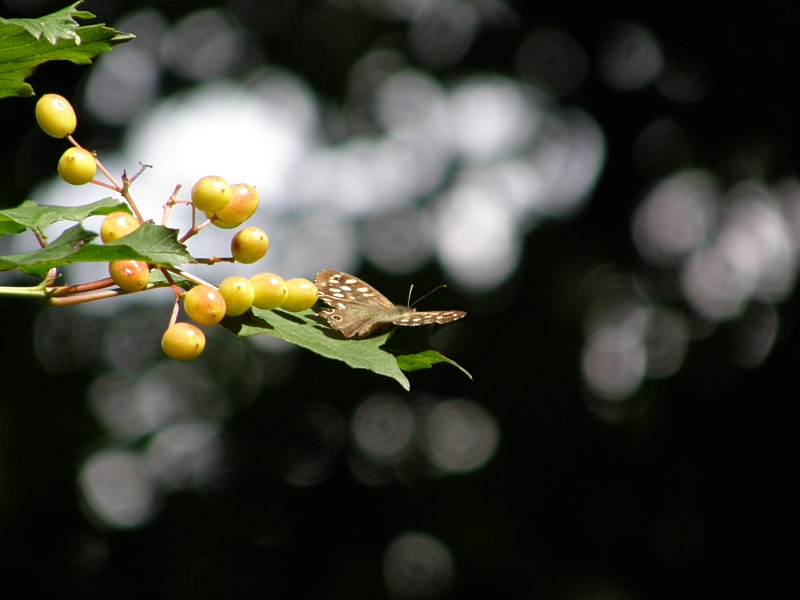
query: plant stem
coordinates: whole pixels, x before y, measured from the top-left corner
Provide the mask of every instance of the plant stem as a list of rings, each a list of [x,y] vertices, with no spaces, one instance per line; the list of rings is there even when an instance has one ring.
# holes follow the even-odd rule
[[[116,191],[121,191],[121,187],[114,178],[102,164],[96,156],[96,152],[92,151],[91,153],[93,156],[98,167],[102,173],[104,173],[111,183],[114,184]],[[83,147],[71,136],[73,135],[68,135],[67,138],[76,148],[83,149]]]
[[[219,257],[215,256],[210,258],[195,258],[195,261],[200,264],[212,265],[221,262],[229,262],[233,263],[236,260],[232,257]]]
[[[179,313],[180,299],[179,297],[176,297],[168,328],[176,323],[178,314]]]
[[[133,183],[147,168],[152,168],[152,165],[148,165],[140,162],[140,170],[130,179],[129,184],[129,185]]]
[[[69,296],[57,297],[45,296],[42,302],[46,305],[51,306],[70,306],[119,296],[142,292],[158,288],[166,287],[164,283],[152,283],[143,289],[136,292],[127,292],[118,288],[107,290],[100,290],[82,294],[77,294]]]
[[[175,273],[182,278],[188,281],[197,285],[206,285],[215,288],[217,287],[205,281],[200,278],[193,275],[176,267],[172,267],[168,270]]]
[[[159,269],[169,283],[172,290],[176,297],[176,300],[179,301],[183,297],[184,293],[183,289],[178,286],[174,281],[174,280],[165,267],[159,267]]]
[[[48,296],[45,288],[39,285],[36,286],[28,287],[0,286],[0,297],[40,298]]]
[[[48,288],[48,292],[50,296],[55,297],[66,296],[104,289],[114,285],[113,279],[111,277],[87,283],[73,285],[53,287]]]
[[[130,206],[140,224],[144,224],[144,220],[129,191],[130,183],[127,177],[127,173],[123,171],[122,181],[123,179],[123,185],[120,189],[120,193]]]
[[[177,184],[173,192],[165,204],[163,209],[162,226],[166,227],[168,221],[169,215],[173,206],[178,203],[177,199],[177,195],[182,187],[182,184]]]
[[[198,233],[198,232],[212,223],[212,219],[210,219],[198,226],[193,226],[183,237],[179,239],[179,242],[183,243]]]

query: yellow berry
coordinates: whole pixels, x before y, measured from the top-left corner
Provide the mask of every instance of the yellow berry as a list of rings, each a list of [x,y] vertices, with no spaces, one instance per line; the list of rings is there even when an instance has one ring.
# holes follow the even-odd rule
[[[193,187],[191,193],[192,202],[198,210],[214,213],[221,210],[227,206],[232,196],[231,187],[225,179],[219,176],[206,176],[197,181]]]
[[[188,316],[200,325],[209,326],[216,325],[225,316],[226,308],[225,300],[217,289],[207,285],[198,285],[189,290],[184,297],[184,308]]]
[[[58,162],[57,170],[59,174],[64,181],[73,185],[82,185],[89,182],[94,178],[97,166],[94,156],[88,150],[73,147],[65,151]]]
[[[39,125],[44,132],[49,135],[56,138],[63,138],[73,133],[76,127],[77,122],[75,112],[68,100],[57,94],[46,94],[39,99],[36,105],[35,111],[36,119]]]
[[[254,295],[253,306],[266,310],[271,310],[280,306],[286,299],[288,294],[288,290],[284,281],[280,276],[270,273],[260,273],[250,278],[250,281],[254,289]]]
[[[292,312],[297,312],[309,309],[315,304],[318,298],[318,290],[314,283],[304,278],[293,278],[285,282],[288,292],[287,298],[279,308]]]
[[[226,310],[226,315],[231,316],[238,316],[244,313],[252,306],[255,292],[252,284],[247,278],[234,276],[227,278],[220,283],[219,288],[219,292],[225,300]]]
[[[100,236],[103,243],[109,243],[127,235],[139,227],[139,222],[130,213],[120,211],[108,214],[103,221],[100,228]]]
[[[202,353],[205,346],[205,337],[201,330],[192,324],[182,322],[171,325],[163,334],[161,343],[163,351],[171,358],[182,361],[188,361],[193,360]]]
[[[255,262],[262,258],[267,252],[269,245],[269,240],[267,234],[259,228],[255,227],[248,227],[236,233],[232,239],[231,244],[231,253],[236,261],[245,264],[250,264]]]

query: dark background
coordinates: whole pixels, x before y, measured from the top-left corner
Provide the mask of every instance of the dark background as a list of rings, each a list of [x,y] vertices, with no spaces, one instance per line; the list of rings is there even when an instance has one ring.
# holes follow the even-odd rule
[[[606,27],[621,17],[647,25],[664,45],[705,61],[713,75],[714,91],[698,103],[670,105],[651,88],[626,95],[604,87],[594,72],[568,101],[594,115],[606,135],[608,160],[586,210],[568,220],[548,222],[527,239],[522,266],[512,280],[488,299],[449,294],[444,299],[473,312],[451,346],[450,355],[474,374],[471,382],[446,365],[411,375],[414,394],[472,398],[495,416],[502,440],[493,460],[476,473],[369,488],[352,479],[343,459],[330,478],[313,488],[295,488],[270,469],[286,424],[308,401],[321,399],[346,413],[364,396],[382,390],[397,392],[396,385],[303,352],[293,360],[291,375],[225,424],[239,465],[227,488],[171,495],[155,521],[139,530],[118,532],[94,525],[84,514],[74,478],[81,460],[102,434],[84,404],[91,368],[57,376],[46,376],[33,351],[32,324],[41,307],[30,301],[0,298],[3,323],[0,333],[0,593],[6,597],[344,598],[385,596],[380,563],[388,542],[404,530],[424,530],[448,545],[457,566],[452,598],[518,597],[581,598],[767,597],[797,593],[795,417],[800,353],[795,296],[778,306],[780,329],[774,350],[758,368],[744,369],[732,365],[728,323],[692,345],[682,370],[666,380],[645,382],[624,419],[608,424],[591,413],[580,375],[581,319],[586,300],[573,283],[598,264],[612,263],[624,270],[636,269],[638,259],[630,237],[630,215],[651,181],[637,173],[631,155],[632,141],[644,125],[665,112],[680,120],[692,140],[692,165],[711,168],[728,184],[750,175],[769,183],[797,173],[800,138],[800,12],[790,2],[583,3],[568,1],[511,3],[519,18],[514,29],[482,33],[469,52],[443,79],[488,71],[513,75],[513,51],[523,35],[537,25],[558,27],[574,36],[592,56]],[[318,2],[288,3],[293,16],[263,42],[270,60],[298,72],[323,98],[342,99],[348,67],[379,38],[406,26]],[[34,130],[33,99],[6,99],[1,105],[0,207],[13,206],[24,200],[35,182],[17,178],[18,144]],[[42,65],[30,83],[73,97],[86,68],[64,63]],[[367,266],[359,274],[391,297],[403,297],[409,278],[393,279]],[[139,3],[119,0],[85,5],[107,24]],[[172,20],[213,2],[152,2]],[[412,278],[421,290],[442,280],[442,273],[433,263]],[[741,172],[732,157],[746,150],[759,157],[757,172]],[[329,37],[307,36],[311,18],[329,20]],[[44,3],[27,14],[3,5],[3,16],[34,16],[60,7]],[[61,147],[41,160],[41,177],[49,176]],[[112,147],[120,132],[98,126],[99,136]],[[175,76],[162,84],[165,94],[188,84]],[[319,381],[336,381],[341,388],[319,391]]]

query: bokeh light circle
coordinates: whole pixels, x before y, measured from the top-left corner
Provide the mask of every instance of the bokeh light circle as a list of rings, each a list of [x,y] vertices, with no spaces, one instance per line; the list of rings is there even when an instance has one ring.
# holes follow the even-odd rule
[[[444,593],[453,584],[455,567],[453,558],[449,550],[441,541],[426,533],[410,532],[399,536],[391,542],[384,555],[383,572],[385,586],[392,597],[400,599],[428,599]]]
[[[110,527],[122,529],[138,527],[149,521],[156,513],[158,497],[156,485],[145,460],[138,452],[114,449],[105,449],[94,454],[87,459],[80,468],[78,479],[80,488],[87,507],[95,518]]]
[[[426,415],[423,426],[425,435],[424,450],[431,463],[443,472],[454,473],[466,473],[480,468],[492,458],[499,444],[500,431],[498,424],[492,415],[475,402],[464,400],[451,400],[437,405]]]

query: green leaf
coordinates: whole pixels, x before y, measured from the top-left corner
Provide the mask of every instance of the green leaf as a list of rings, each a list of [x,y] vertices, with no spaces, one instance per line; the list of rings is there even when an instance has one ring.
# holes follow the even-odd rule
[[[77,64],[90,64],[92,58],[111,49],[112,45],[134,39],[135,36],[106,27],[102,24],[80,27],[74,18],[86,19],[95,17],[92,13],[75,10],[80,1],[53,14],[37,19],[0,19],[0,98],[11,96],[33,96],[33,88],[23,80],[31,75],[39,64],[53,60],[68,60]]]
[[[140,260],[157,265],[171,267],[193,262],[193,258],[186,249],[185,245],[177,240],[178,230],[168,228],[149,223],[145,223],[131,233],[113,242],[101,245],[95,244],[83,246],[69,262],[105,262],[115,260]]]
[[[86,244],[96,237],[95,233],[84,230],[82,226],[78,224],[68,229],[52,243],[41,249],[21,254],[0,257],[0,271],[17,269],[31,275],[43,276],[50,268],[71,262],[68,258],[74,255]]]
[[[179,231],[146,223],[130,234],[111,243],[102,245],[88,243],[98,236],[94,232],[87,231],[79,224],[68,229],[45,248],[21,254],[0,257],[0,271],[16,269],[32,275],[43,276],[49,269],[77,262],[109,262],[115,260],[139,260],[163,266],[177,266],[194,260],[183,245],[176,240]]]
[[[354,368],[363,368],[394,379],[406,390],[410,390],[410,383],[402,372],[429,368],[436,363],[444,362],[454,365],[471,378],[467,372],[453,361],[436,352],[430,345],[430,334],[433,327],[400,327],[383,335],[361,339],[347,339],[340,333],[330,328],[326,321],[312,309],[298,313],[289,313],[281,310],[267,311],[253,308],[251,312],[238,317],[226,317],[220,324],[242,338],[265,333],[305,348],[322,356],[342,361]]]
[[[398,327],[393,335],[383,347],[386,351],[391,353],[395,356],[399,366],[402,370],[408,372],[430,368],[435,364],[444,362],[455,366],[472,380],[472,375],[454,361],[442,355],[431,346],[430,337],[433,330],[433,325],[420,327]]]
[[[0,210],[0,236],[10,233],[19,233],[27,229],[31,229],[46,240],[45,231],[49,226],[58,221],[65,220],[80,222],[90,216],[110,214],[119,211],[131,212],[126,203],[111,198],[107,198],[89,204],[75,207],[70,207],[39,205],[30,200],[25,201],[17,207],[5,210]]]
[[[242,338],[265,333],[305,348],[325,357],[340,360],[352,367],[366,369],[394,379],[406,390],[410,390],[410,384],[398,366],[394,356],[380,349],[390,334],[359,340],[349,340],[330,328],[325,320],[312,310],[295,313],[291,313],[279,310],[269,311],[253,308],[251,313],[246,313],[239,317],[226,317],[220,324]]]

